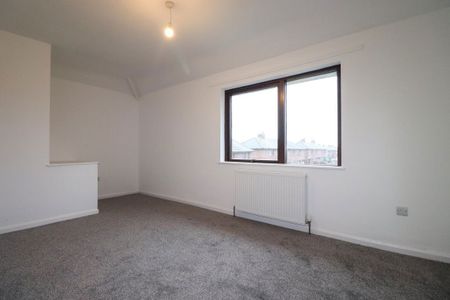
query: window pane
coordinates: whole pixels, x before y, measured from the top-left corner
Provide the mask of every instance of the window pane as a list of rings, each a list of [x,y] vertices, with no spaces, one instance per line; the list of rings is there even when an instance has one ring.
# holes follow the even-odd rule
[[[261,160],[272,160],[276,161],[278,153],[277,149],[278,137],[278,91],[277,87],[273,87],[231,96],[231,120],[232,128],[231,132],[232,144],[232,159]]]
[[[287,162],[292,164],[313,165],[337,165],[338,127],[338,84],[337,73],[333,72],[325,75],[321,75],[288,82],[287,87],[286,105],[287,109]]]

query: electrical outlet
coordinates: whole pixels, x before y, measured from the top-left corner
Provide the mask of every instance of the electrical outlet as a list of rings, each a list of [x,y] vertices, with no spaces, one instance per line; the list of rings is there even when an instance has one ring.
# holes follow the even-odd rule
[[[408,216],[408,207],[396,207],[396,214],[399,216]]]

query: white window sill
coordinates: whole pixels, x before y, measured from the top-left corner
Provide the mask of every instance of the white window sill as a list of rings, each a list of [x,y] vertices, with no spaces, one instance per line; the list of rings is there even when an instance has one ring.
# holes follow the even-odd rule
[[[94,164],[98,165],[98,162],[90,162],[72,161],[59,161],[57,162],[51,162],[47,164],[47,167],[57,167],[66,166],[83,165],[90,165]]]
[[[345,167],[341,166],[331,166],[309,165],[300,165],[288,164],[266,163],[262,163],[242,162],[241,162],[220,161],[219,164],[224,165],[248,166],[264,166],[271,167],[290,168],[311,169],[315,169],[332,170],[341,171],[345,170]]]

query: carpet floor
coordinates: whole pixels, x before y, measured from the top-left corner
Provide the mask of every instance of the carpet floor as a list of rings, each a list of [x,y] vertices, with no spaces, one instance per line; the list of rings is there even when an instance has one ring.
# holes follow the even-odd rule
[[[0,299],[450,299],[450,265],[373,249],[327,238],[303,233],[237,218],[189,206],[140,195],[132,195],[99,201],[100,214],[32,229],[0,235]]]

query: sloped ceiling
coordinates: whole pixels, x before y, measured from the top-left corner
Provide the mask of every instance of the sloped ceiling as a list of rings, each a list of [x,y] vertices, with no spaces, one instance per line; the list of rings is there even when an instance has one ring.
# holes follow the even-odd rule
[[[165,87],[252,62],[333,38],[445,7],[450,5],[450,0],[248,0],[175,0],[176,5],[173,14],[176,37],[170,41],[163,39],[162,29],[168,20],[168,12],[162,0],[0,0],[0,29],[26,36],[52,44],[53,75],[131,93],[137,96]]]

